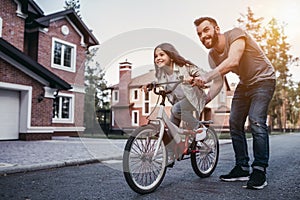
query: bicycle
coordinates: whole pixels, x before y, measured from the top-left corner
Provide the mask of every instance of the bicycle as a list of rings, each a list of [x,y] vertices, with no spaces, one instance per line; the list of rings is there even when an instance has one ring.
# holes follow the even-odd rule
[[[181,128],[172,123],[166,113],[165,108],[165,102],[167,94],[171,93],[183,80],[181,79],[180,81],[156,84],[152,84],[148,91],[152,90],[157,95],[162,97],[158,113],[155,120],[149,120],[147,124],[137,128],[128,139],[123,154],[123,172],[126,182],[132,190],[140,194],[146,194],[155,191],[160,185],[164,179],[167,167],[173,167],[176,159],[178,161],[190,158],[193,171],[201,178],[209,177],[214,171],[217,165],[219,156],[219,143],[217,135],[214,129],[209,125],[213,123],[212,121],[199,121],[202,128],[206,133],[205,138],[196,139],[198,134],[193,131]],[[167,91],[163,89],[156,90],[164,84],[169,84],[173,83],[175,84],[172,89]]]

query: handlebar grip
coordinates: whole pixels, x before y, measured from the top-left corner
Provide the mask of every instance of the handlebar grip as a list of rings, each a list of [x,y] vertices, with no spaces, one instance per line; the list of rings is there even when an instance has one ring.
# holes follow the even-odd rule
[[[155,88],[156,84],[157,83],[153,82],[151,83],[146,85],[147,90],[150,91],[154,88]]]

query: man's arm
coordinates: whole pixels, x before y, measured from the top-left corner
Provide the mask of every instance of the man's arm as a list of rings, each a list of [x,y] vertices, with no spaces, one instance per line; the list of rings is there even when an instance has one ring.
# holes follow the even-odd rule
[[[207,83],[219,76],[223,76],[232,70],[237,66],[238,66],[240,60],[243,54],[245,47],[245,40],[242,38],[235,40],[231,45],[229,50],[228,57],[213,70],[211,72],[207,73],[204,81]]]
[[[219,77],[213,80],[213,82],[209,88],[209,90],[207,94],[206,100],[206,104],[207,104],[218,95],[221,90],[223,86],[224,81],[224,77],[223,76],[219,76]]]
[[[222,77],[233,69],[237,66],[238,66],[240,60],[243,54],[245,47],[245,42],[244,38],[239,38],[232,43],[229,50],[228,57],[214,69],[211,71],[207,73],[202,77],[198,77],[194,79],[194,84],[192,85],[198,85],[196,86],[204,87],[205,84],[219,77]]]

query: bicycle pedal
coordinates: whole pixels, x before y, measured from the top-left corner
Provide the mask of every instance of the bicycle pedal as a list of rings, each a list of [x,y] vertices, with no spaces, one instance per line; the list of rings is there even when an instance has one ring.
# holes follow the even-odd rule
[[[179,161],[183,160],[184,155],[183,157],[183,155],[179,157],[178,156],[177,161]]]
[[[175,161],[174,161],[170,163],[167,163],[169,164],[165,167],[172,168],[173,168],[173,167],[175,163]]]
[[[181,160],[177,160],[180,161],[190,159],[190,155],[189,157],[182,157]]]

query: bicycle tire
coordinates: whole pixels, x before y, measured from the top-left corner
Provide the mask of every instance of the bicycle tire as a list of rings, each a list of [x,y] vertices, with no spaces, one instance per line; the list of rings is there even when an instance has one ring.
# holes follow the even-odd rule
[[[214,171],[217,165],[219,157],[219,143],[217,135],[215,131],[211,126],[207,130],[207,134],[206,138],[202,141],[198,141],[198,142],[194,140],[191,146],[192,146],[192,150],[195,150],[195,152],[191,153],[191,164],[194,171],[199,177],[204,178],[209,177]]]
[[[162,141],[157,154],[154,159],[153,156],[157,142],[159,130],[158,126],[150,124],[137,128],[127,141],[123,155],[123,173],[126,181],[132,190],[140,194],[145,194],[150,193],[157,189],[162,182],[164,178],[166,172],[167,156],[167,151],[164,142]]]

